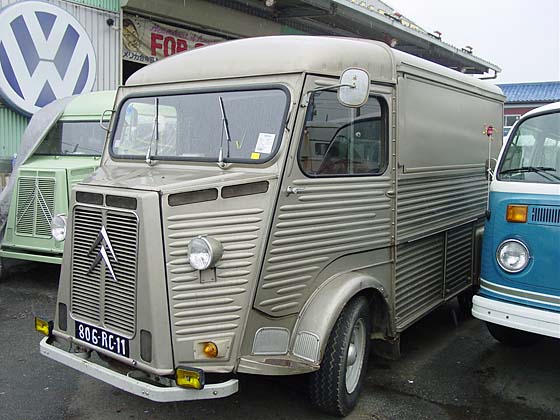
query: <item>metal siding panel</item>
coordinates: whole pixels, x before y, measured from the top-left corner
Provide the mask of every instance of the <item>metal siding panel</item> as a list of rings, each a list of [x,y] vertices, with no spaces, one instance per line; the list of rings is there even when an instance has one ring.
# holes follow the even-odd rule
[[[13,154],[18,152],[21,136],[27,126],[29,119],[5,107],[0,102],[0,158],[9,159],[13,156]]]
[[[71,2],[76,3],[95,8],[109,11],[118,12],[120,9],[120,0],[70,0]]]

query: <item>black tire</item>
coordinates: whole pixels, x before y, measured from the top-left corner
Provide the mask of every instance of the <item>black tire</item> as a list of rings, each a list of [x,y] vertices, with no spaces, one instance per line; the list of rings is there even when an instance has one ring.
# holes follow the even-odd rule
[[[309,393],[312,404],[323,411],[336,416],[344,416],[350,413],[357,403],[366,373],[370,350],[370,343],[371,321],[368,301],[365,297],[361,296],[350,301],[345,307],[337,320],[329,337],[320,369],[310,375],[309,388]],[[352,344],[357,356],[354,362],[348,363],[350,345]],[[365,343],[361,345],[361,334],[365,332]],[[347,373],[351,374],[348,386],[347,387]],[[358,345],[350,341],[354,338]]]
[[[542,337],[540,335],[503,326],[498,324],[487,322],[486,325],[492,337],[501,343],[510,347],[524,347],[532,345],[538,342]]]

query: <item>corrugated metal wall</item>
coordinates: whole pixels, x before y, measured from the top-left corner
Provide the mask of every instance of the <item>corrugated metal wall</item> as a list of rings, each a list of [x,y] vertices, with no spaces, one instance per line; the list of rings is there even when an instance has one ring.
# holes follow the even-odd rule
[[[0,159],[10,159],[18,150],[21,137],[28,123],[28,119],[6,107],[0,102]]]
[[[120,0],[68,0],[76,3],[81,4],[92,7],[96,8],[115,12],[119,12],[120,8]]]
[[[97,64],[97,75],[93,90],[103,90],[114,89],[120,84],[121,67],[120,12],[118,0],[76,0],[82,3],[93,5],[95,8],[72,2],[57,0],[51,0],[49,2],[69,12],[79,21],[89,35],[95,49]],[[0,103],[0,159],[10,159],[13,154],[17,152],[23,131],[27,124],[27,119],[11,110]],[[19,2],[15,0],[0,0],[0,8]],[[106,23],[109,18],[113,19],[115,25],[111,27]]]

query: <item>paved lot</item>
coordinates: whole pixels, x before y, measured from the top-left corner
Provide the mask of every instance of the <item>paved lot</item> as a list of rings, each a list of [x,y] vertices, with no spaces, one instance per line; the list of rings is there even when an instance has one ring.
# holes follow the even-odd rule
[[[375,358],[371,360],[365,391],[357,408],[347,419],[434,419],[517,419],[560,420],[560,342],[546,339],[530,349],[512,350],[495,343],[480,322],[471,318],[461,320],[458,326],[454,325],[451,305],[434,312],[403,334],[403,355],[400,361],[391,362]],[[37,265],[15,268],[0,283],[0,419],[14,420],[51,419],[265,419],[269,420],[318,419],[329,418],[309,407],[304,394],[305,377],[275,378],[240,376],[240,392],[228,399],[205,402],[166,404],[153,403],[117,390],[40,356],[38,352],[39,335],[33,331],[33,315],[52,317],[55,305],[58,271],[49,265]]]

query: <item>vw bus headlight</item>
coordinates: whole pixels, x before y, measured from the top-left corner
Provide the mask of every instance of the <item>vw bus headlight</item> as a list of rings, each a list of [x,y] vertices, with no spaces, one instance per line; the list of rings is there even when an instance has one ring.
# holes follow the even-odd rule
[[[502,242],[498,247],[496,257],[498,263],[503,270],[510,273],[516,273],[525,269],[529,262],[530,256],[529,251],[526,245],[520,241],[510,239]]]
[[[51,222],[51,233],[53,237],[56,241],[60,242],[64,240],[66,235],[67,216],[63,214],[59,214],[54,216]]]
[[[220,242],[212,238],[202,236],[198,236],[190,241],[188,247],[188,252],[190,265],[197,270],[204,270],[214,266],[222,256],[223,252],[223,248]]]

